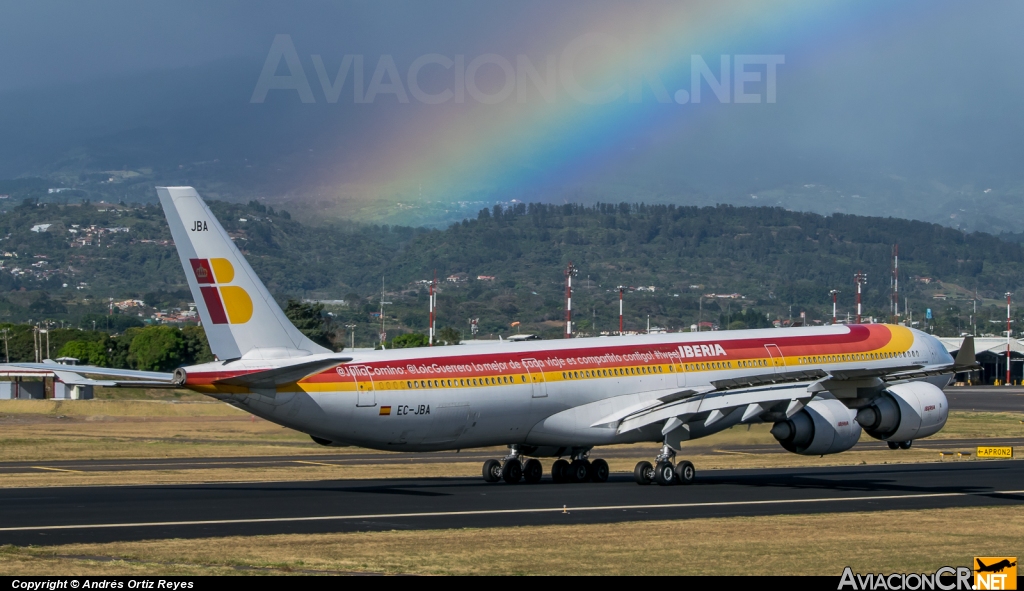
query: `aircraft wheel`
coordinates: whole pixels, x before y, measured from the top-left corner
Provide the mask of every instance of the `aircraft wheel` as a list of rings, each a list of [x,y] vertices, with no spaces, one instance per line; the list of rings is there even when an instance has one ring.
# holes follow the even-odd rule
[[[567,471],[570,463],[563,459],[558,459],[553,463],[551,471],[552,479],[555,483],[565,483],[567,480]]]
[[[899,448],[905,450],[910,449],[912,445],[913,441],[912,440],[908,440],[899,443]]]
[[[497,460],[491,459],[484,462],[482,471],[485,482],[494,483],[502,479],[502,470],[501,463]]]
[[[501,470],[502,479],[507,483],[512,484],[518,483],[523,478],[523,471],[522,464],[516,459],[511,459],[506,461]]]
[[[650,462],[642,461],[635,466],[634,473],[635,482],[640,485],[648,485],[652,483],[653,473],[653,468]]]
[[[528,484],[535,484],[539,482],[543,475],[543,468],[539,460],[535,459],[531,459],[527,461],[523,467],[523,479]]]
[[[889,449],[894,450],[899,449],[900,446],[899,442],[891,441],[887,441],[887,442]]]
[[[692,463],[684,460],[676,464],[674,471],[676,482],[680,484],[693,484],[695,477],[695,469]]]
[[[567,471],[568,479],[571,482],[575,483],[586,482],[589,475],[589,468],[588,463],[584,460],[574,460],[569,466]]]
[[[674,484],[675,478],[674,466],[669,462],[659,462],[657,466],[654,469],[654,480],[660,485],[665,486]]]
[[[608,479],[610,470],[606,461],[602,459],[596,459],[591,465],[591,481],[598,483],[606,482]]]

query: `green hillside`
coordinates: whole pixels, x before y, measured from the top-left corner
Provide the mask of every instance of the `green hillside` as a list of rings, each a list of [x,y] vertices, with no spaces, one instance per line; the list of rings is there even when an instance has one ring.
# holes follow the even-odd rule
[[[356,324],[356,346],[369,346],[379,330],[378,310],[383,277],[388,336],[427,327],[426,281],[436,273],[440,281],[438,323],[468,333],[470,318],[479,318],[481,336],[512,333],[511,322],[521,321],[520,330],[558,337],[564,316],[564,268],[570,260],[578,267],[574,304],[579,331],[594,334],[618,329],[618,285],[640,288],[626,293],[626,330],[645,330],[649,314],[651,325],[677,330],[703,319],[723,327],[764,326],[806,314],[808,323],[831,318],[830,289],[840,289],[840,316],[853,310],[855,272],[866,272],[865,315],[888,319],[891,245],[899,243],[901,295],[908,297],[915,322],[933,309],[932,330],[953,335],[966,329],[977,292],[981,330],[993,330],[987,320],[1006,314],[1000,303],[1004,293],[1024,285],[1024,246],[981,233],[968,234],[933,224],[896,219],[789,212],[778,208],[692,207],[629,205],[499,205],[443,230],[339,223],[304,224],[255,202],[245,205],[211,202],[213,210],[273,293],[280,298],[346,300],[347,306],[328,305],[334,327],[347,346],[344,324]],[[157,311],[173,314],[192,300],[159,207],[100,204],[64,205],[23,202],[0,216],[0,319],[12,322],[50,320],[73,327],[118,329],[149,322]],[[111,309],[110,300],[140,299],[145,305]],[[452,283],[444,279],[453,274],[466,280]]]

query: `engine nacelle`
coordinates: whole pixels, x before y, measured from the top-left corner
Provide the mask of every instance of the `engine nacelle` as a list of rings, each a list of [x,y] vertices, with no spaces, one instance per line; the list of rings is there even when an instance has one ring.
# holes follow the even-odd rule
[[[944,426],[948,416],[948,403],[943,391],[933,384],[926,382],[909,382],[891,386],[868,406],[860,409],[857,414],[856,420],[872,438],[888,441],[906,441],[928,436],[937,432]]]
[[[843,452],[853,447],[860,438],[861,428],[855,419],[855,413],[837,399],[814,399],[801,410],[785,421],[777,422],[770,431],[786,450],[803,455],[823,455]]]

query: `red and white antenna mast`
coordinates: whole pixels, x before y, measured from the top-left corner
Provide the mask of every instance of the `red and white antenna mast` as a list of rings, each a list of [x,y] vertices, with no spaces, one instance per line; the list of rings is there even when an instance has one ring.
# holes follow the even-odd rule
[[[619,335],[621,336],[623,333],[623,295],[626,288],[627,287],[619,285],[617,288],[619,292]]]
[[[856,318],[856,324],[861,324],[862,320],[862,286],[866,281],[867,275],[861,272],[855,273],[855,281],[857,288],[857,298],[856,303],[857,307]]]
[[[437,281],[435,268],[433,278],[429,285],[429,336],[428,340],[429,346],[433,346],[435,337],[436,302],[436,289]]]
[[[899,310],[898,281],[898,244],[893,245],[893,257],[892,294],[892,319],[893,325],[897,323],[900,315]]]
[[[578,270],[570,260],[565,271],[566,283],[566,327],[565,338],[571,338],[572,334],[572,311],[571,304],[572,288],[571,283],[574,276],[578,275]]]
[[[832,323],[834,326],[837,322],[837,296],[840,292],[834,289],[829,292],[832,297],[833,302],[833,306]]]
[[[1011,357],[1011,299],[1012,293],[1007,291],[1006,295],[1007,299],[1007,339],[1006,362],[1006,380],[1004,385],[1010,385],[1011,381],[1010,361]]]

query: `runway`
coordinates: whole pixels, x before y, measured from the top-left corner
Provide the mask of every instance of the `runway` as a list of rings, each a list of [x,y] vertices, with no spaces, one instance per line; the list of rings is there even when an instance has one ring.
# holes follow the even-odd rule
[[[1024,388],[1009,386],[968,386],[966,387],[947,387],[944,391],[950,405],[950,410],[989,412],[1024,412]]]
[[[0,462],[0,474],[54,472],[102,472],[218,469],[233,470],[250,468],[295,467],[314,465],[342,466],[351,465],[401,465],[443,463],[480,462],[501,456],[503,452],[473,450],[457,452],[403,453],[382,453],[364,452],[238,457],[118,459],[90,460],[60,460]],[[978,446],[998,445],[1024,448],[1024,437],[1006,437],[1000,438],[942,439],[923,439],[915,442],[916,449],[926,449],[938,452],[972,451]],[[683,454],[708,455],[743,453],[748,454],[789,454],[779,444],[728,444],[706,445],[698,440],[684,446]],[[650,445],[643,448],[639,446],[596,448],[594,457],[613,458],[631,458],[656,455],[657,447]],[[853,450],[888,450],[887,443],[880,441],[859,441]]]
[[[684,534],[686,518],[911,509],[991,505],[1019,506],[1024,503],[1024,462],[1015,459],[950,463],[789,469],[710,471],[698,474],[698,482],[691,486],[639,486],[624,474],[602,484],[554,485],[547,479],[536,485],[485,484],[478,478],[414,479],[154,486],[0,489],[0,544],[34,545],[240,535],[596,523],[669,519],[680,520],[680,532]]]
[[[217,469],[241,469],[255,467],[292,467],[304,465],[354,465],[473,462],[495,457],[494,451],[464,451],[428,453],[394,453],[352,452],[240,457],[91,460],[61,460],[0,462],[0,474],[27,473],[51,471],[90,472]],[[1024,412],[1024,388],[1018,387],[950,387],[945,390],[952,411],[963,410],[993,412]],[[1024,447],[1024,437],[978,439],[925,439],[914,443],[919,447],[937,451],[954,451],[970,450],[980,445],[998,445]],[[705,445],[699,440],[687,444],[687,453],[714,454],[744,453],[761,454],[779,454],[788,453],[778,444],[748,445]],[[636,449],[622,448],[600,449],[601,458],[634,457],[643,454]],[[856,450],[887,449],[886,444],[880,441],[862,441],[857,444]]]

